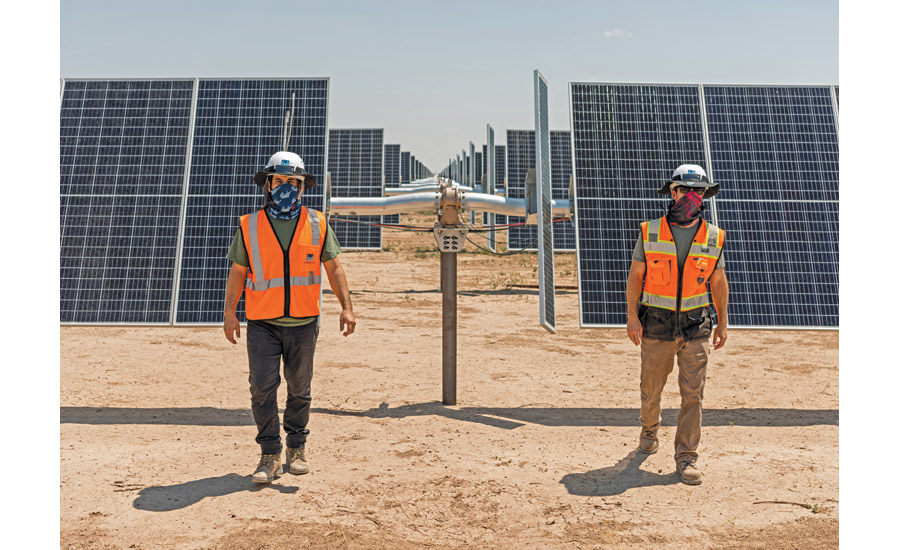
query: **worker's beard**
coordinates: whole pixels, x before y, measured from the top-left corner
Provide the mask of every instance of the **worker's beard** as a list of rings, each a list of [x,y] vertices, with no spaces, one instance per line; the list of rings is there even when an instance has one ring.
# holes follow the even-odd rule
[[[671,203],[668,210],[667,217],[668,221],[677,225],[689,225],[699,217],[702,210],[702,204],[703,194],[695,192],[688,192],[679,199]]]

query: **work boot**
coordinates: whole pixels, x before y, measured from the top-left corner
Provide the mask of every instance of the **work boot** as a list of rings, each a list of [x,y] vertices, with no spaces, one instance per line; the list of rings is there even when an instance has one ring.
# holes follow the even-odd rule
[[[305,458],[305,446],[294,448],[286,446],[285,459],[285,463],[288,469],[291,474],[299,475],[308,473],[310,470]]]
[[[272,481],[278,476],[282,474],[282,468],[280,454],[263,454],[255,471],[252,476],[253,483],[268,483]]]
[[[656,429],[641,428],[642,429],[639,441],[639,445],[640,451],[646,454],[653,454],[657,452],[659,443],[658,444],[657,431]]]
[[[694,460],[683,460],[677,463],[677,470],[682,482],[689,485],[698,485],[702,483],[702,473],[696,466]]]

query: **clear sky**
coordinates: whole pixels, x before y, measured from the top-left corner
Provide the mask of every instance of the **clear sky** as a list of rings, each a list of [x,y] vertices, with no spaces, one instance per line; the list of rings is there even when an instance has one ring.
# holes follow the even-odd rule
[[[498,145],[505,143],[507,128],[533,128],[532,70],[539,69],[550,84],[551,129],[568,129],[568,81],[837,84],[838,80],[838,1],[597,1],[439,2],[307,1],[158,0],[147,2],[64,0],[60,4],[61,77],[235,77],[330,76],[329,127],[384,127],[386,143],[399,143],[436,171],[471,141],[479,148],[485,141],[485,123],[493,125]]]

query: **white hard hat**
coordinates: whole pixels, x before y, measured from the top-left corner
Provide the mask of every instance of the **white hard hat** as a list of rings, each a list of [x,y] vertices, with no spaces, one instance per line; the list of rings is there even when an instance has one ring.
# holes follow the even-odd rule
[[[712,197],[719,192],[719,184],[714,184],[708,177],[705,171],[701,166],[694,164],[682,164],[676,168],[672,175],[658,191],[658,194],[668,196],[673,183],[687,187],[705,189],[704,198]]]
[[[307,188],[313,187],[317,185],[316,178],[305,170],[305,166],[301,157],[295,153],[284,151],[279,151],[272,155],[269,159],[265,167],[262,171],[258,171],[253,177],[255,183],[259,186],[264,186],[266,182],[267,177],[272,174],[282,174],[296,176],[303,176],[304,186]]]

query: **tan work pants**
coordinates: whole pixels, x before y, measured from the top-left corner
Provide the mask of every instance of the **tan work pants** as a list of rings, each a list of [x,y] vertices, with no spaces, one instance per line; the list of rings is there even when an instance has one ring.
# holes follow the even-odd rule
[[[643,429],[657,430],[660,420],[660,406],[661,394],[667,379],[673,368],[675,356],[678,358],[679,372],[678,380],[681,397],[681,406],[675,439],[675,463],[685,459],[696,460],[701,432],[702,404],[709,350],[708,339],[698,339],[687,341],[678,336],[675,341],[667,341],[643,338],[641,344],[641,412],[640,416]]]

